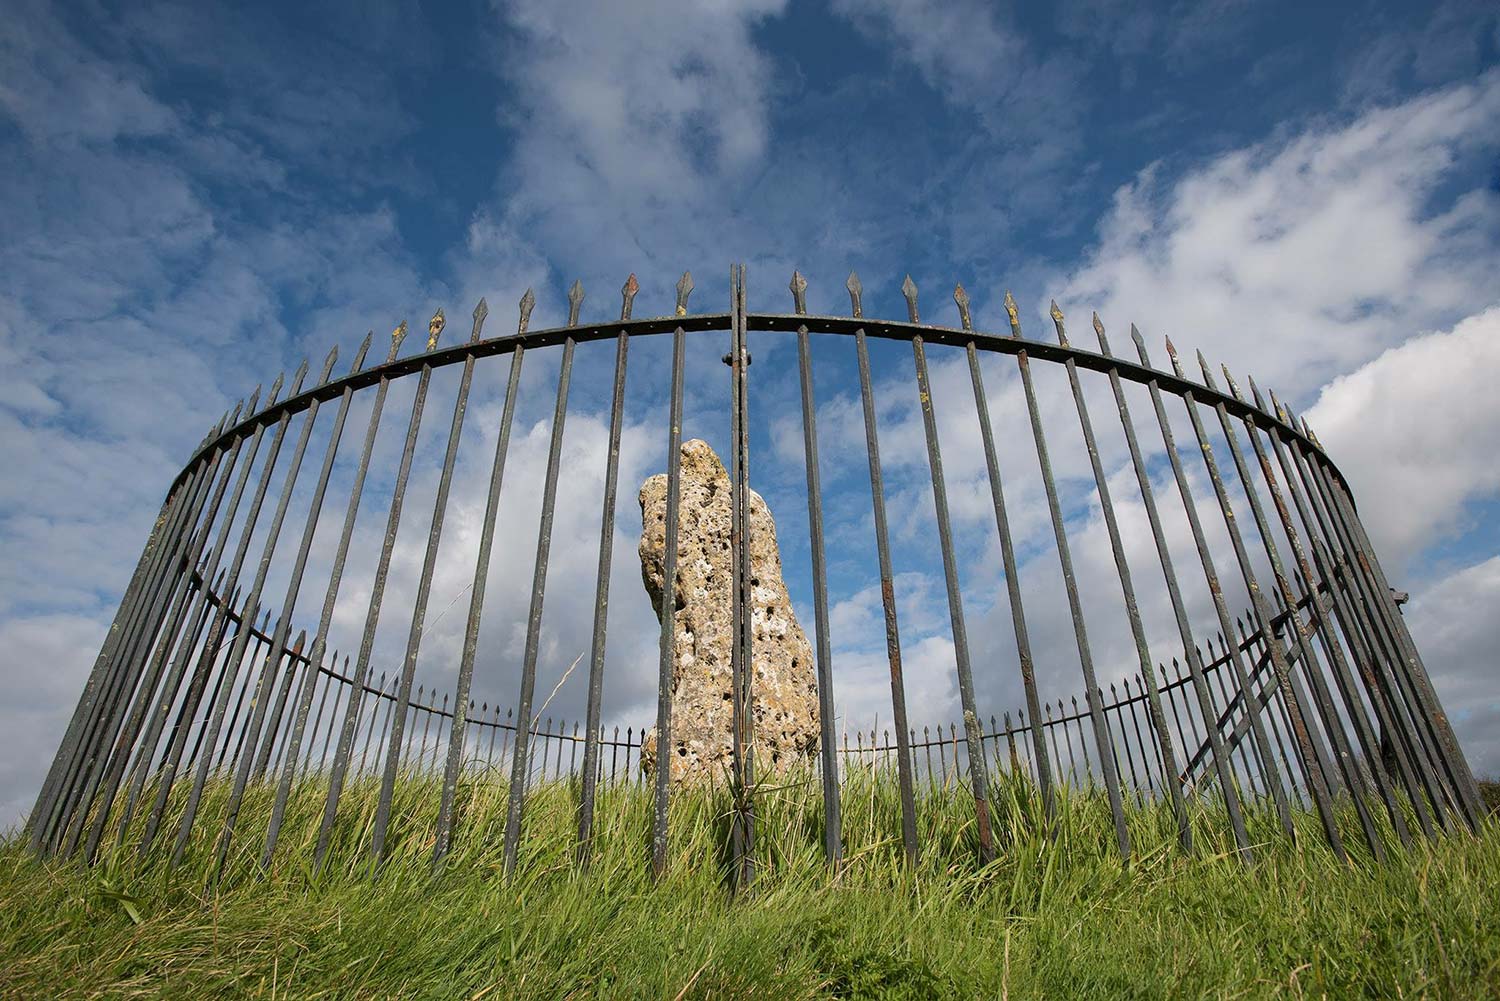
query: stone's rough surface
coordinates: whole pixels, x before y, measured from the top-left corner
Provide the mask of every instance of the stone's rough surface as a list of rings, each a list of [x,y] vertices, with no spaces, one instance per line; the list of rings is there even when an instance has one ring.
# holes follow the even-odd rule
[[[721,460],[707,443],[695,438],[682,444],[675,616],[675,658],[672,687],[670,774],[674,785],[726,781],[732,762],[731,645],[732,641],[731,482]],[[812,649],[795,616],[784,582],[772,515],[762,498],[751,490],[750,538],[752,594],[754,759],[757,770],[780,770],[813,754],[820,731],[815,670]],[[664,612],[664,569],[667,475],[650,476],[639,492],[644,529],[639,548],[643,578],[659,618]],[[658,751],[655,729],[647,733],[642,749],[642,768],[652,773]]]

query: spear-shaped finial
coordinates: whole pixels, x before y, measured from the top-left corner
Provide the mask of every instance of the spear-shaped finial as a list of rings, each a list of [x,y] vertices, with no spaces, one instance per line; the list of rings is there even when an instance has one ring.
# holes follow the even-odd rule
[[[1180,378],[1185,378],[1184,372],[1182,367],[1178,353],[1171,339],[1168,335],[1165,339],[1165,346],[1175,374]]]
[[[1018,307],[1011,292],[1007,290],[1004,297],[1003,304],[1007,314],[1013,338],[1018,338],[1022,336]]]
[[[276,404],[284,382],[284,373],[279,373],[273,382],[268,395],[264,409],[268,409]]]
[[[402,320],[398,326],[392,331],[391,338],[391,344],[387,358],[387,362],[394,361],[396,357],[400,347],[406,336],[408,327],[406,320]]]
[[[862,318],[862,285],[856,272],[852,270],[845,284],[850,296],[852,316],[856,318]]]
[[[1274,390],[1268,390],[1272,405],[1278,418],[1282,423],[1295,430],[1295,426],[1290,416],[1290,412],[1278,398]]]
[[[808,286],[805,278],[801,275],[800,271],[794,270],[789,286],[794,300],[794,310],[797,315],[806,315],[806,291]]]
[[[962,284],[958,282],[955,286],[953,297],[959,311],[962,329],[966,331],[973,331],[970,308],[970,299]]]
[[[226,421],[226,427],[234,427],[238,423],[240,415],[244,407],[244,400],[236,401],[236,403],[234,407]]]
[[[1056,303],[1055,299],[1050,301],[1050,307],[1049,311],[1055,327],[1059,342],[1064,347],[1068,347],[1069,343],[1066,334],[1064,320],[1064,315]]]
[[[517,331],[518,335],[526,333],[529,323],[529,319],[535,304],[535,296],[533,290],[528,287],[519,302],[519,318]]]
[[[308,369],[308,359],[304,357],[294,375],[292,386],[288,396],[294,396],[299,393],[305,380]]]
[[[1221,364],[1221,370],[1232,395],[1237,400],[1241,402],[1245,402],[1244,397],[1235,379],[1225,364]]]
[[[911,323],[918,323],[919,319],[917,298],[918,292],[917,288],[909,274],[907,274],[901,286],[901,292],[907,303],[908,316]]]
[[[257,385],[246,401],[245,407],[243,413],[248,416],[257,412],[256,410],[261,390],[261,386]]]
[[[1111,354],[1108,340],[1105,333],[1105,329],[1096,310],[1092,315],[1092,325],[1102,353],[1107,356]]]
[[[1212,375],[1211,368],[1207,362],[1203,353],[1200,349],[1196,351],[1196,357],[1200,367],[1203,377],[1204,385],[1211,390],[1217,391],[1217,385]]]
[[[1250,388],[1252,397],[1257,408],[1264,412],[1267,410],[1264,398],[1255,382],[1253,376],[1247,376],[1247,382]]]
[[[567,326],[572,327],[577,326],[582,302],[584,298],[584,293],[581,281],[576,278],[568,293],[569,310]]]
[[[446,325],[446,318],[443,309],[439,307],[428,322],[428,338],[425,350],[431,351],[436,347],[442,331]]]
[[[620,319],[622,323],[631,319],[634,299],[639,289],[639,284],[635,273],[630,273],[622,288],[622,305]]]
[[[319,381],[319,385],[325,384],[329,380],[333,367],[337,360],[338,356],[338,348],[336,344],[331,347],[326,357]]]
[[[693,280],[690,271],[685,271],[676,285],[676,292],[675,315],[679,317],[686,316],[689,295],[694,288]]]
[[[367,331],[367,335],[362,341],[351,366],[350,371],[351,375],[361,370],[373,339],[373,331]]]
[[[300,654],[304,647],[307,634],[305,628],[299,632],[292,649],[294,654]]]
[[[487,318],[489,310],[486,299],[482,296],[474,309],[472,315],[473,324],[471,331],[470,343],[477,342],[481,337],[483,324]]]

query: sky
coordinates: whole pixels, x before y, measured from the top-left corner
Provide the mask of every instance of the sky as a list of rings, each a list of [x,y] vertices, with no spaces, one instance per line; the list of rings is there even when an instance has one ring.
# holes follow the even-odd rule
[[[1275,390],[1310,421],[1347,478],[1392,582],[1413,596],[1404,613],[1476,773],[1499,775],[1500,515],[1500,148],[1500,14],[1487,2],[1299,4],[1235,0],[1145,5],[1099,0],[1032,5],[920,0],[725,0],[700,4],[47,4],[16,0],[0,23],[0,706],[0,828],[29,809],[168,484],[214,421],[257,386],[339,345],[345,371],[362,336],[411,322],[410,351],[438,306],[458,338],[481,295],[492,309],[487,334],[509,332],[522,291],[536,288],[535,328],[561,322],[574,278],[586,288],[585,316],[612,316],[626,275],[641,277],[636,316],[668,314],[678,275],[693,270],[695,312],[726,308],[729,264],[747,263],[751,309],[789,311],[792,268],[808,276],[811,312],[845,312],[844,277],[859,270],[867,315],[905,316],[899,284],[910,273],[930,323],[957,324],[951,285],[966,285],[979,329],[1003,329],[1002,294],[1013,289],[1029,335],[1050,336],[1047,301],[1061,304],[1077,342],[1096,309],[1123,353],[1134,321],[1163,366],[1162,336]],[[849,729],[890,719],[858,394],[849,344],[815,337],[838,715]],[[890,343],[874,349],[913,719],[956,718],[953,654],[909,351]],[[582,673],[567,674],[591,616],[612,345],[584,345],[578,356],[538,678],[558,718],[577,719]],[[1003,582],[964,359],[933,351],[933,378],[983,715],[1020,704]],[[664,465],[664,338],[633,343],[613,575],[606,722],[650,722],[655,622],[636,571],[637,485]],[[558,359],[540,350],[523,373],[477,692],[509,704],[530,579]],[[801,431],[792,341],[769,333],[752,340],[752,481],[774,511],[796,612],[812,630]],[[422,681],[450,687],[508,361],[481,363],[425,630]],[[1103,679],[1125,678],[1135,666],[1082,446],[1061,442],[1054,457]],[[1035,475],[1016,473],[1011,501],[1046,698],[1081,691],[1044,503]],[[458,375],[450,367],[435,378],[387,608],[409,609]],[[358,636],[390,485],[374,475],[330,647]],[[728,442],[722,337],[690,352],[685,434]],[[983,362],[1004,464],[1035,469],[1014,369],[1002,355]],[[1117,427],[1101,446],[1137,576],[1157,571]],[[1048,428],[1076,428],[1065,380],[1038,373]],[[1142,597],[1149,630],[1169,649],[1170,609],[1161,595]],[[383,619],[377,658],[403,644],[407,622],[395,611]],[[322,590],[315,574],[296,608],[298,626],[314,626]],[[393,468],[401,431],[382,424],[376,467]],[[1107,387],[1088,384],[1096,425],[1112,417]],[[331,490],[347,489],[355,445],[345,440]],[[1145,442],[1164,492],[1171,476],[1158,440]],[[394,386],[386,413],[405,418],[410,379]],[[338,529],[319,524],[314,557],[331,553]],[[1180,567],[1192,557],[1184,527],[1171,529]],[[1196,592],[1187,598],[1206,629],[1212,607]],[[363,429],[369,402],[356,401],[348,426]]]

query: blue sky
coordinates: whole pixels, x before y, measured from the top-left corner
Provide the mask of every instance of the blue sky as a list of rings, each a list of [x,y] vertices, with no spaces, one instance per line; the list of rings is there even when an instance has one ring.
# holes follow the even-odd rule
[[[482,294],[498,333],[527,285],[538,289],[537,325],[559,321],[574,277],[590,291],[585,310],[613,310],[626,273],[642,276],[636,315],[667,313],[676,276],[691,267],[698,310],[726,302],[730,261],[748,261],[752,307],[786,309],[791,268],[809,275],[812,311],[844,311],[843,276],[860,270],[869,314],[904,315],[897,286],[908,270],[923,290],[924,317],[953,324],[952,282],[965,282],[981,327],[998,328],[1003,290],[1014,289],[1033,332],[1054,295],[1078,328],[1098,308],[1122,352],[1134,320],[1164,365],[1160,334],[1273,386],[1308,415],[1352,483],[1391,575],[1414,596],[1406,612],[1478,771],[1500,772],[1500,707],[1495,694],[1500,408],[1491,390],[1500,365],[1500,21],[1490,4],[1075,3],[989,6],[963,1],[724,2],[699,6],[554,3],[418,6],[14,5],[0,29],[0,457],[8,473],[0,487],[0,826],[27,809],[167,482],[207,427],[255,385],[338,343],[348,359],[359,338],[446,307],[454,333]],[[847,345],[817,344],[842,710],[855,722],[882,711],[867,503]],[[932,678],[924,711],[950,719],[946,610],[925,532],[931,515],[908,354],[877,353],[909,658]],[[641,477],[662,468],[654,406],[665,345],[640,342],[635,351],[616,576],[620,644],[611,718],[638,720],[647,690],[630,656],[654,629],[634,572],[629,500]],[[775,510],[799,613],[810,630],[796,389],[788,344],[757,345],[756,484]],[[979,654],[1000,661],[1009,635],[971,424],[958,401],[942,426]],[[560,537],[597,538],[597,496],[586,489],[610,353],[581,352],[573,441],[582,485],[560,513]],[[533,482],[545,449],[553,358],[527,368],[512,483]],[[1078,454],[1058,460],[1081,566],[1108,559]],[[711,351],[690,369],[689,431],[721,443],[724,372]],[[485,368],[463,470],[479,476],[502,373]],[[1039,496],[1014,499],[1039,582],[1052,556]],[[590,605],[594,541],[553,570],[582,610]],[[468,516],[452,532],[452,585],[440,570],[432,614],[459,597]],[[1013,375],[987,366],[997,427],[1020,416]],[[557,599],[544,670],[568,664],[568,598]],[[968,390],[961,363],[935,355],[934,384],[957,402]],[[1049,426],[1068,426],[1066,385],[1048,372]],[[1046,639],[1061,597],[1038,587],[1038,632]],[[1015,704],[1007,668],[986,691],[995,710]],[[529,530],[518,531],[512,577],[529,578]],[[423,452],[441,454],[446,418],[430,417]],[[499,650],[506,646],[504,595],[490,613]],[[1112,477],[1128,489],[1119,445],[1105,445]],[[439,377],[430,413],[441,413],[454,390]],[[419,561],[420,518],[402,531]],[[378,504],[360,526],[378,533]]]

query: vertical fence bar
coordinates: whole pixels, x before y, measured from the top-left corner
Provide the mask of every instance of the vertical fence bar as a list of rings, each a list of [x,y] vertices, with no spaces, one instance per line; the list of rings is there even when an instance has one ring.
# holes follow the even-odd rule
[[[316,529],[353,395],[353,387],[346,386],[343,391],[314,493],[310,501],[306,527],[288,588],[283,616],[289,620],[295,605],[311,544]],[[368,456],[366,451],[356,475],[334,559],[319,621],[307,663],[310,674],[315,678],[322,664],[334,607],[344,568],[357,514]],[[278,836],[295,770],[314,687],[309,685],[297,701],[291,733],[288,738],[289,750],[287,766],[280,778],[261,858],[262,869],[269,866]],[[382,378],[372,413],[371,434],[367,434],[367,444],[373,444],[372,433],[378,422],[388,380]],[[373,336],[367,332],[351,367],[350,375],[360,372]]]
[[[656,758],[653,779],[653,819],[650,852],[651,874],[658,879],[664,874],[667,860],[670,781],[670,760],[672,745],[671,699],[676,656],[675,599],[677,588],[676,562],[678,546],[678,534],[684,359],[684,330],[679,326],[674,330],[670,382],[667,453],[667,489],[664,527],[663,586],[658,613],[660,621],[656,731]],[[690,274],[685,273],[678,285],[677,313],[685,316],[687,299],[692,287]]]
[[[564,342],[543,492],[520,691],[517,707],[515,749],[509,790],[504,841],[504,868],[507,876],[514,871],[521,832],[523,808],[528,782],[528,749],[532,726],[531,705],[533,696],[558,476],[575,342],[571,335]],[[583,294],[581,283],[575,281],[569,295],[570,307],[569,328],[576,327]]]
[[[1024,390],[1032,431],[1072,620],[1096,748],[1100,751],[1108,800],[1114,821],[1117,845],[1122,858],[1128,863],[1131,853],[1130,838],[1123,810],[1118,779],[1111,758],[1102,755],[1111,738],[1102,709],[1095,695],[1098,686],[1059,498],[1050,463],[1046,441],[1027,351],[1022,348],[1016,356]],[[1013,297],[1007,292],[1004,302],[1014,338],[1021,339],[1019,314]]]
[[[297,688],[296,696],[290,702],[293,708],[293,716],[287,721],[288,725],[285,729],[280,728],[278,720],[273,719],[272,724],[269,728],[271,735],[280,737],[276,742],[276,750],[266,769],[262,769],[257,779],[263,778],[267,769],[273,773],[280,771],[289,744],[292,739],[296,723],[296,711],[301,704],[305,695],[310,699],[312,692],[311,683],[316,681],[320,665],[309,660],[303,666]],[[305,641],[305,629],[298,636]]]
[[[349,680],[349,656],[345,654],[334,698],[334,703],[329,716],[327,729],[323,733],[319,755],[318,771],[320,774],[327,765],[328,754],[333,745],[333,739],[336,721],[340,718],[339,713],[341,706],[346,714],[351,711],[355,693]],[[344,701],[346,694],[350,696],[348,704]]]
[[[755,825],[753,798],[756,780],[754,760],[753,661],[753,594],[751,589],[748,398],[748,372],[749,358],[745,319],[745,265],[739,264],[731,267],[731,347],[729,363],[732,374],[731,412],[732,450],[732,564],[734,577],[732,671],[733,698],[732,781],[731,841],[733,856],[733,885],[738,889],[747,889],[754,879]]]
[[[371,839],[370,852],[372,860],[377,866],[383,859],[402,740],[425,620],[457,454],[462,432],[477,356],[471,351],[466,354],[459,387],[457,391],[446,449],[433,507],[424,559],[417,589],[397,697],[394,725],[392,729]],[[428,352],[434,350],[446,322],[443,312],[440,308],[429,323]],[[477,305],[474,312],[474,324],[470,340],[471,345],[478,340],[488,309]],[[426,734],[424,730],[423,747],[425,751]]]
[[[576,858],[580,867],[587,868],[591,859],[594,813],[600,749],[603,681],[605,662],[609,593],[615,528],[615,516],[629,336],[622,328],[616,338],[616,355],[601,516],[600,543],[597,567],[595,605],[587,693],[584,759],[579,801]],[[621,324],[630,321],[634,298],[640,286],[633,272],[622,287]],[[674,614],[664,601],[663,614]]]
[[[986,392],[974,342],[965,345],[994,509],[1017,653],[1027,711],[1033,720],[1039,719],[1041,705],[1036,685],[1034,662],[1024,610],[1017,562],[995,445]],[[1031,727],[1034,759],[1045,821],[1051,825],[1056,814],[1052,769],[1040,727]],[[964,330],[973,331],[968,294],[957,284],[954,294]]]
[[[957,563],[954,552],[945,481],[923,338],[919,334],[911,339],[931,477],[934,505],[945,579],[959,690],[969,762],[970,781],[973,789],[981,863],[989,863],[994,857],[994,844],[989,805],[988,778],[972,675]],[[902,287],[911,324],[919,323],[916,287],[908,274]]]
[[[873,518],[881,586],[883,619],[894,716],[898,729],[909,730],[893,575],[874,400],[866,336],[864,328],[857,328],[855,336],[868,464],[871,486]],[[902,843],[909,865],[917,864],[920,849],[916,825],[914,782],[910,746],[903,750],[898,747],[898,782],[902,813]],[[851,272],[846,284],[851,300],[852,316],[862,318],[862,286],[856,274]],[[928,741],[926,748],[928,780],[932,778],[931,747]],[[928,740],[924,726],[924,742]]]
[[[313,749],[317,742],[317,736],[322,728],[322,721],[327,705],[329,693],[335,686],[335,674],[338,664],[338,651],[335,650],[332,659],[332,666],[329,670],[329,678],[322,688],[322,694],[318,701],[318,708],[312,724],[312,739],[306,742],[306,748],[303,754],[302,768],[305,773],[309,768]],[[337,708],[336,701],[334,709],[336,714]]]
[[[389,508],[385,532],[373,582],[352,683],[354,688],[332,769],[314,856],[314,869],[320,869],[330,840],[357,730],[359,712],[364,700],[360,697],[370,670],[370,658],[403,508],[403,503],[432,372],[431,364],[424,362],[420,369],[403,449]],[[364,473],[379,423],[380,408],[385,396],[380,395],[370,420],[357,484],[362,486]],[[404,319],[392,334],[392,344],[386,362],[393,361],[408,330]],[[351,498],[351,506],[357,504],[358,486]],[[383,392],[389,381],[382,377],[379,392]],[[362,772],[365,758],[362,753],[360,768]],[[366,752],[370,738],[367,733]],[[385,673],[380,686],[383,690]]]
[[[821,775],[824,811],[824,854],[829,863],[838,863],[842,858],[841,813],[838,760],[834,743],[834,709],[831,644],[829,630],[822,506],[813,380],[808,328],[803,323],[797,330],[800,385],[809,516],[810,553],[812,566],[820,730]],[[800,272],[794,272],[790,285],[797,315],[806,315],[806,283]],[[907,724],[903,714],[896,722],[898,743],[905,741]]]
[[[1107,531],[1139,664],[1143,672],[1149,672],[1151,661],[1146,635],[1135,592],[1131,573],[1091,420],[1074,360],[1068,356],[1065,366]],[[1176,755],[1161,712],[1158,695],[1153,685],[1147,692],[1152,720],[1158,728],[1164,766],[1169,773],[1177,772]],[[1174,784],[1168,788],[1170,802],[1178,824],[1179,845],[1186,851],[1192,848],[1191,825],[1179,787]],[[1051,312],[1059,342],[1064,347],[1069,347],[1062,311],[1053,300]],[[1102,325],[1096,313],[1093,318],[1096,335],[1102,336]],[[1132,777],[1134,781],[1134,766],[1132,761]]]
[[[376,700],[372,707],[364,741],[362,745],[359,764],[356,771],[356,776],[364,774],[368,758],[368,753],[373,740],[379,714],[385,703],[383,698],[386,682],[387,672],[382,670],[376,689],[369,693],[375,696]],[[360,698],[362,702],[365,691],[359,691]]]
[[[482,613],[485,598],[500,497],[524,354],[524,346],[518,342],[511,352],[511,363],[488,489],[484,519],[482,524],[457,682],[457,705],[465,704],[471,687]],[[438,863],[449,850],[456,789],[461,766],[466,716],[456,715],[452,728],[434,841],[433,862]],[[529,287],[521,299],[517,337],[524,335],[535,300],[534,294]],[[497,703],[495,720],[490,735],[490,756],[492,760],[495,733],[499,728]]]

